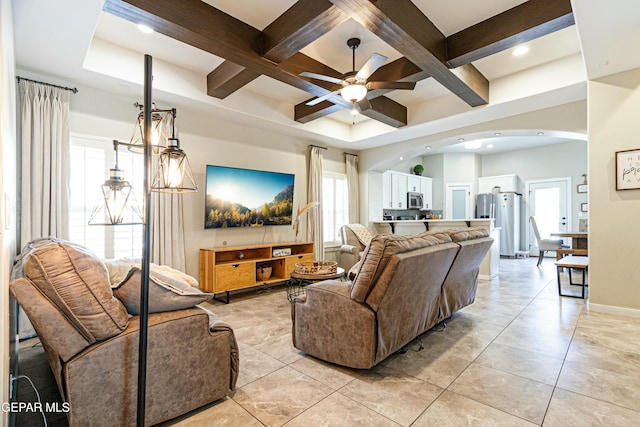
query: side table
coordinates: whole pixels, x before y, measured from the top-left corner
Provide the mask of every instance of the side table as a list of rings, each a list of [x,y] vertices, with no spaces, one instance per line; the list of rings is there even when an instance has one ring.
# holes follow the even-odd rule
[[[291,272],[287,287],[287,297],[290,302],[298,296],[305,295],[306,291],[305,287],[309,284],[320,281],[332,279],[346,280],[346,276],[344,268],[338,267],[336,273],[330,274],[304,274],[296,272],[295,270]]]

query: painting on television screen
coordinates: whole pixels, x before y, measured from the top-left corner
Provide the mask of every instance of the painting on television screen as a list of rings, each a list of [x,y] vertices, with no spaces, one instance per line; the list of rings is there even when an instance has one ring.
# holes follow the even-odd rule
[[[294,174],[238,168],[211,165],[207,165],[206,176],[205,228],[257,227],[275,225],[291,225],[292,221],[294,185]]]

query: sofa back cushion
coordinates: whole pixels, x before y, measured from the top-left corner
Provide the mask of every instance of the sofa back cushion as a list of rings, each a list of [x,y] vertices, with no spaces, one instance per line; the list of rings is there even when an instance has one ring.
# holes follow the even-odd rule
[[[110,338],[122,332],[128,324],[128,315],[124,306],[112,295],[107,269],[101,260],[87,248],[68,242],[57,240],[33,250],[23,261],[24,274],[69,320],[90,343]]]
[[[481,264],[495,239],[488,237],[488,230],[475,230],[468,233],[457,233],[457,243],[460,247],[452,266],[442,286],[440,302],[440,318],[444,319],[450,316],[460,309],[474,302],[478,283],[478,277]]]
[[[476,239],[481,238],[489,237],[489,230],[483,227],[469,227],[471,228],[459,229],[452,229],[445,231],[451,238],[454,243]]]
[[[427,247],[404,253],[393,255],[365,302],[375,311],[378,323],[378,344],[376,352],[376,362],[381,361],[422,333],[431,328],[438,318],[441,287],[458,250],[458,245],[451,242]]]
[[[446,234],[434,232],[426,232],[416,235],[378,235],[373,238],[365,250],[361,262],[360,268],[354,280],[351,293],[351,297],[359,302],[365,302],[369,294],[376,285],[377,280],[385,269],[391,257],[394,255],[411,251],[439,244],[451,242],[451,238]],[[378,293],[377,301],[381,298],[384,291],[382,290],[382,294]]]

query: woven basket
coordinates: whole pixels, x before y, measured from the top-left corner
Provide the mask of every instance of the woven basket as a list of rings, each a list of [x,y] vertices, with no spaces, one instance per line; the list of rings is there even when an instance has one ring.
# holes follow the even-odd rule
[[[335,274],[337,271],[337,262],[329,261],[303,261],[295,264],[295,272],[301,274],[315,274],[319,275],[326,274]]]

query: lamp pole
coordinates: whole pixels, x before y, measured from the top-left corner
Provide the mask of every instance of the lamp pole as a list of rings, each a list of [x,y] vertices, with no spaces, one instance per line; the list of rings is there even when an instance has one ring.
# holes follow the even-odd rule
[[[145,61],[143,122],[144,128],[143,136],[144,148],[144,184],[143,219],[143,252],[141,266],[141,272],[142,276],[140,298],[139,335],[138,376],[137,405],[137,427],[145,426],[146,369],[147,355],[148,309],[150,251],[150,229],[151,195],[152,143],[151,139],[152,79],[152,59],[151,55],[145,55]]]

